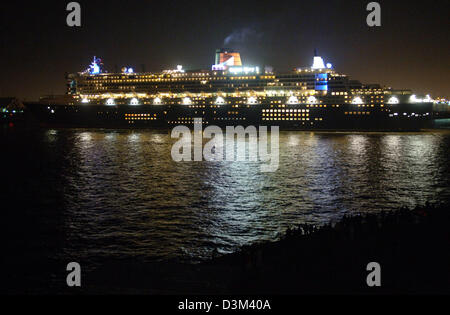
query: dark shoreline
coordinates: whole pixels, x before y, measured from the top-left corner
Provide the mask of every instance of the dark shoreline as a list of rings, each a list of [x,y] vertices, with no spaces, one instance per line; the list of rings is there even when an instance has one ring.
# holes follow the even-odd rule
[[[293,230],[289,230],[282,240],[253,245],[244,248],[239,252],[215,258],[209,261],[198,264],[162,263],[141,264],[129,262],[112,262],[85,276],[84,287],[80,290],[65,290],[59,293],[104,294],[283,294],[450,294],[450,213],[446,204],[432,206],[428,205],[410,210],[403,208],[395,211],[345,217],[334,226],[328,225],[318,228],[308,225],[302,225]],[[366,283],[366,265],[373,260],[381,265],[381,287],[368,287]]]
[[[3,294],[30,294],[34,295],[61,294],[102,295],[106,294],[173,295],[210,295],[215,294],[228,295],[363,294],[450,294],[450,207],[446,204],[428,205],[411,210],[404,208],[394,211],[344,217],[334,225],[328,224],[318,228],[311,225],[301,225],[287,232],[279,241],[260,243],[244,247],[238,252],[195,264],[176,261],[166,262],[138,262],[131,259],[104,261],[101,266],[92,270],[82,269],[82,288],[70,288],[66,286],[65,280],[68,273],[60,262],[49,260],[40,264],[36,260],[33,268],[19,268],[20,264],[9,269],[4,278]],[[368,287],[366,283],[367,272],[366,267],[369,262],[378,262],[381,266],[381,287]]]

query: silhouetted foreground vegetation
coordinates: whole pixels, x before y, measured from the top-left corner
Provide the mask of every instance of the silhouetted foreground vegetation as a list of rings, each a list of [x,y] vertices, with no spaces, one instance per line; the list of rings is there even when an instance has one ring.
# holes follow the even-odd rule
[[[84,277],[84,288],[79,292],[88,293],[133,293],[156,294],[277,294],[358,293],[450,293],[450,209],[445,205],[428,205],[411,210],[404,208],[397,211],[344,217],[340,222],[318,228],[310,225],[301,225],[287,233],[280,241],[258,244],[244,248],[238,253],[222,256],[200,264],[163,263],[145,264],[126,262],[107,264]],[[366,278],[369,273],[366,269],[368,262],[378,262],[381,266],[381,287],[367,287]]]

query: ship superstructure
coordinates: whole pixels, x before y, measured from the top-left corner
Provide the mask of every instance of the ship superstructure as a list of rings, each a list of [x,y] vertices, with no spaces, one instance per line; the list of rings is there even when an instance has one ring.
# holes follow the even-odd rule
[[[288,129],[414,129],[422,127],[430,118],[432,110],[432,99],[428,96],[417,96],[408,90],[395,90],[375,84],[364,84],[334,70],[333,66],[315,53],[312,66],[304,68],[296,68],[289,72],[278,73],[267,67],[243,65],[240,53],[230,49],[216,50],[215,64],[208,70],[185,70],[182,66],[156,73],[139,73],[125,66],[120,73],[103,72],[100,59],[95,59],[86,71],[67,75],[67,95],[61,98],[43,98],[40,103],[47,107],[48,120],[65,124],[169,127],[178,124],[192,124],[195,118],[202,118],[205,124],[246,125],[254,124],[275,125]]]

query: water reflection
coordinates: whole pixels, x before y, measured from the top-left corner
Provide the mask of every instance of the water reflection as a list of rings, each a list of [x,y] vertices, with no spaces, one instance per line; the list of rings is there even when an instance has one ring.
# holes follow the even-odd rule
[[[54,158],[63,162],[56,176],[64,178],[65,183],[61,208],[66,236],[63,253],[77,253],[80,260],[107,257],[139,257],[143,259],[163,259],[182,256],[207,257],[216,249],[222,252],[229,252],[244,244],[263,239],[271,239],[290,226],[305,222],[321,224],[338,218],[345,213],[385,210],[405,205],[412,206],[428,201],[449,199],[449,182],[448,149],[450,142],[450,134],[339,134],[288,132],[280,132],[280,163],[278,172],[261,174],[259,162],[173,162],[170,153],[173,142],[168,133],[149,131],[86,131],[71,130],[62,132],[48,132],[46,137],[64,145],[54,152]]]
[[[352,152],[350,153],[354,156],[356,156],[361,159],[364,159],[365,152],[368,139],[368,136],[364,135],[352,135],[348,136],[349,140],[350,148]]]

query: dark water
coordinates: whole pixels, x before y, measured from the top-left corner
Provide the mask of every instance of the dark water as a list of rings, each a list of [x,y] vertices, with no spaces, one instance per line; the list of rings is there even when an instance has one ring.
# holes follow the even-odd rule
[[[280,163],[278,171],[273,173],[260,173],[259,163],[247,162],[208,162],[176,163],[172,161],[170,153],[172,141],[167,133],[154,131],[75,130],[19,130],[7,128],[2,130],[2,231],[6,233],[7,248],[12,254],[5,258],[9,264],[16,264],[23,259],[38,259],[72,260],[93,263],[120,258],[133,259],[145,261],[171,258],[198,259],[209,257],[216,248],[221,253],[231,252],[243,245],[263,240],[274,240],[289,227],[304,222],[322,224],[339,218],[347,213],[372,212],[422,204],[427,202],[450,200],[450,173],[449,158],[450,132],[349,134],[337,133],[281,132],[280,137]]]

